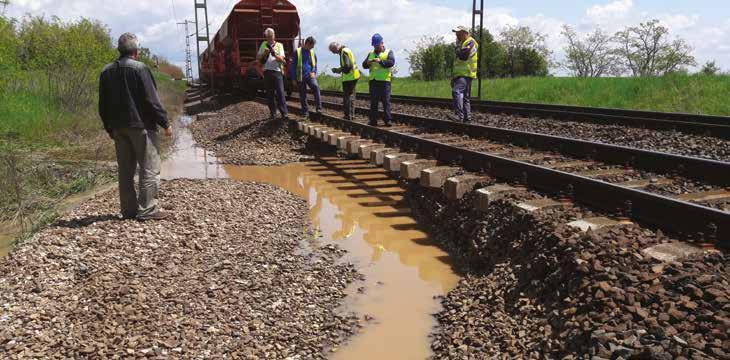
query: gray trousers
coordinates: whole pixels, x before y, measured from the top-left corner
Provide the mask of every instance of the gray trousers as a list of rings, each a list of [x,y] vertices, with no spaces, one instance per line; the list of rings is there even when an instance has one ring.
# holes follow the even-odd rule
[[[355,114],[355,110],[356,88],[358,80],[353,80],[351,81],[346,81],[342,82],[343,88],[343,102],[345,119],[352,121]]]
[[[471,98],[472,78],[464,77],[458,77],[452,80],[452,89],[454,113],[455,113],[456,117],[465,122],[471,122]]]
[[[277,105],[282,117],[288,117],[288,111],[285,90],[283,80],[283,76],[282,72],[268,70],[264,72],[264,78],[268,101],[269,110],[272,118],[276,116]]]
[[[118,168],[119,191],[122,214],[127,217],[143,217],[158,212],[158,192],[160,181],[161,162],[160,157],[160,140],[159,133],[155,131],[136,128],[122,128],[114,130],[113,136],[115,144]],[[138,166],[139,193],[135,192],[134,175]]]

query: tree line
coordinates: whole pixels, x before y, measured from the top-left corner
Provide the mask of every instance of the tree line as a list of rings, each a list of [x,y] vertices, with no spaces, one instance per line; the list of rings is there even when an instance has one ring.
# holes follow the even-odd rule
[[[57,17],[27,16],[21,20],[0,16],[0,91],[23,92],[42,97],[54,106],[72,112],[93,106],[96,101],[98,77],[102,67],[119,56],[107,25],[96,20],[84,18],[66,23]],[[142,60],[151,66],[170,73],[174,77],[183,78],[182,71],[162,58],[152,55],[146,48]]]
[[[548,76],[550,69],[563,69],[577,77],[628,76],[660,76],[672,73],[687,72],[689,67],[697,66],[696,58],[692,54],[693,49],[683,38],[671,37],[669,29],[656,20],[652,20],[631,26],[612,34],[599,29],[584,35],[578,34],[570,25],[564,25],[561,34],[566,44],[564,48],[565,58],[561,61],[553,61],[553,53],[546,45],[547,35],[537,32],[526,26],[508,26],[496,37],[487,30],[482,28],[482,56],[480,60],[481,77],[496,78],[531,76]],[[408,54],[413,76],[427,81],[451,78],[455,56],[454,49],[458,44],[450,42],[439,36],[428,36],[422,38]],[[713,75],[721,72],[715,62],[711,61],[702,66],[701,73]],[[479,37],[479,29],[473,29],[474,38]]]

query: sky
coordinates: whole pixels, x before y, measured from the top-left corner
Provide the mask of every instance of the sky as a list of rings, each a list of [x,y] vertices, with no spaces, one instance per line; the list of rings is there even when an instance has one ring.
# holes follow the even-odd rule
[[[496,34],[509,25],[526,25],[548,36],[547,43],[557,61],[562,61],[564,41],[560,33],[562,26],[567,23],[583,34],[599,27],[611,33],[650,19],[658,19],[671,30],[671,35],[685,38],[694,48],[694,54],[700,64],[713,60],[725,71],[730,70],[730,3],[726,0],[583,0],[561,1],[527,0],[519,1],[485,0],[485,27]],[[399,75],[407,75],[410,71],[407,61],[407,50],[414,48],[417,41],[424,36],[443,36],[448,40],[455,38],[450,30],[458,24],[471,25],[471,0],[290,0],[299,10],[304,38],[311,35],[318,39],[318,54],[320,71],[337,66],[338,58],[327,51],[326,45],[331,41],[336,40],[351,47],[360,61],[370,49],[370,38],[376,31],[384,37],[386,45],[395,52]],[[136,33],[145,47],[179,65],[184,67],[185,53],[185,28],[175,23],[194,19],[193,0],[12,0],[5,14],[17,18],[28,15],[58,16],[65,21],[84,17],[97,19],[109,25],[114,39],[124,32]],[[208,0],[211,36],[217,31],[237,0]],[[195,47],[193,42],[193,67],[195,68]],[[556,70],[559,76],[565,71]]]

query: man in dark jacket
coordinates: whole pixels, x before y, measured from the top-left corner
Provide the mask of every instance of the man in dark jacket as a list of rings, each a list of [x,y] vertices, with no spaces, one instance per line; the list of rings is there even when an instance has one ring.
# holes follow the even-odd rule
[[[115,143],[118,168],[120,202],[123,219],[158,220],[165,218],[169,215],[161,211],[158,201],[158,191],[160,180],[160,140],[158,132],[158,126],[163,129],[166,136],[172,135],[168,120],[167,113],[161,104],[157,92],[156,84],[149,68],[138,60],[138,41],[135,35],[126,32],[118,40],[119,59],[105,67],[100,78],[99,113],[106,131]],[[135,192],[134,173],[139,165],[139,194]]]

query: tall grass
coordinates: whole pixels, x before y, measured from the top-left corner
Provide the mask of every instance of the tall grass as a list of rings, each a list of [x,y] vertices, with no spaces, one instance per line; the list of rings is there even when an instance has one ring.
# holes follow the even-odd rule
[[[730,101],[727,100],[730,93],[730,75],[691,75],[676,74],[660,77],[634,78],[586,78],[532,77],[509,79],[491,79],[482,81],[482,98],[488,100],[556,104],[656,111],[730,116]],[[394,78],[393,83],[393,94],[404,95],[447,98],[451,96],[450,84],[448,80],[427,82],[410,78]],[[323,89],[340,90],[339,78],[328,76],[320,76],[319,81]],[[358,91],[367,93],[368,87],[367,80],[363,79],[358,84]],[[476,88],[472,93],[476,96]]]

